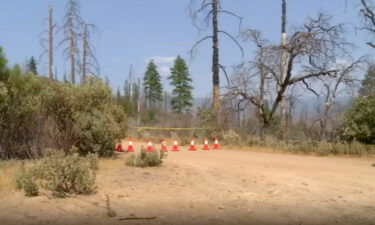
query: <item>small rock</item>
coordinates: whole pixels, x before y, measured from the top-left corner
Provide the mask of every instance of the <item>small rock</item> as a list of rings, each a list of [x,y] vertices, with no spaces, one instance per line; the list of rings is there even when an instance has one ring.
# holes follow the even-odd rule
[[[219,209],[225,209],[225,208],[222,204],[221,206],[220,204]]]
[[[233,193],[232,190],[228,190],[229,193]]]

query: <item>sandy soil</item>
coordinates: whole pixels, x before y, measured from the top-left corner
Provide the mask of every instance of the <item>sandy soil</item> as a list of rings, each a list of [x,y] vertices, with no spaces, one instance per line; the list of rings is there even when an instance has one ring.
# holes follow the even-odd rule
[[[97,194],[63,199],[56,199],[43,196],[28,198],[24,197],[22,192],[13,192],[5,196],[0,196],[0,224],[59,224],[63,225],[78,224],[228,224],[375,224],[375,169],[372,165],[375,159],[363,158],[324,157],[304,156],[274,153],[265,153],[253,151],[217,150],[188,152],[186,149],[179,152],[169,152],[164,165],[158,168],[141,168],[127,167],[124,162],[128,154],[123,154],[117,159],[101,161],[97,179]],[[116,213],[115,217],[107,217],[106,195],[109,196],[111,209]],[[141,217],[155,217],[152,219],[134,219]],[[120,219],[133,218],[125,220]]]

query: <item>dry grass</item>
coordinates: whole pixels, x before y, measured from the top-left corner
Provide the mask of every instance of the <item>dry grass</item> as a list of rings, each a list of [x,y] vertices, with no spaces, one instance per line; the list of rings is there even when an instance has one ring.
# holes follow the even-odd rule
[[[118,158],[100,158],[98,164],[99,170],[106,170],[116,168],[121,168],[125,165],[124,164],[123,160],[118,160]]]
[[[18,161],[13,160],[9,161],[0,161],[0,195],[2,194],[11,192],[16,190],[15,179],[16,175],[19,170],[21,166],[22,161]]]

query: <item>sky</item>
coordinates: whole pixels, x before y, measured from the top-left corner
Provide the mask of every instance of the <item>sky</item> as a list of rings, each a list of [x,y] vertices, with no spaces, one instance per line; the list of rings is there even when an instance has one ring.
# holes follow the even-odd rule
[[[193,24],[189,14],[189,0],[80,0],[82,17],[88,22],[96,25],[99,30],[99,34],[93,38],[96,55],[99,61],[102,77],[107,76],[113,88],[122,87],[125,80],[128,76],[130,65],[133,65],[135,78],[142,78],[149,59],[154,59],[162,78],[165,90],[171,91],[167,78],[174,59],[178,54],[187,60],[194,87],[193,94],[195,98],[208,96],[212,93],[211,60],[211,44],[209,40],[198,46],[193,58],[190,57],[189,51],[196,41],[207,35],[209,31],[198,31]],[[34,57],[38,58],[43,51],[39,42],[43,36],[42,32],[48,28],[45,20],[48,14],[48,4],[54,5],[54,21],[61,26],[67,0],[1,0],[0,5],[0,28],[1,32],[0,43],[4,50],[11,66],[17,63],[23,64],[27,58]],[[366,45],[366,41],[371,41],[371,36],[363,31],[357,31],[362,21],[359,14],[358,0],[287,0],[287,30],[291,30],[292,26],[298,26],[309,16],[315,16],[320,10],[332,14],[334,23],[345,23],[347,30],[347,40],[356,44],[358,48],[352,53],[356,56],[372,55],[374,51]],[[261,31],[264,37],[278,43],[280,36],[281,0],[221,0],[223,9],[234,12],[243,18],[241,29],[255,28]],[[242,61],[250,58],[254,50],[248,42],[242,42],[238,36],[238,20],[227,15],[222,15],[219,19],[220,27],[239,38],[246,54],[242,57],[241,53],[231,40],[224,36],[220,36],[220,63],[229,68]],[[61,79],[64,73],[69,71],[69,62],[65,61],[60,46],[55,53],[57,76]],[[46,57],[38,60],[38,71],[42,74],[47,74]],[[55,45],[62,39],[61,34],[57,34]],[[221,74],[221,80],[225,85],[225,77]]]

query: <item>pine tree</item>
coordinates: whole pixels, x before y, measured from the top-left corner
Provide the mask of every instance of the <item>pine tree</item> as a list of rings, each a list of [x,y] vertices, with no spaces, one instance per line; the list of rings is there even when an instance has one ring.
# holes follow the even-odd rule
[[[29,73],[30,72],[34,74],[38,74],[37,71],[37,63],[33,56],[32,56],[29,61],[27,65],[27,69]]]
[[[161,82],[161,78],[157,70],[157,67],[153,61],[154,60],[150,60],[149,65],[148,63],[147,69],[144,75],[144,80],[143,84],[144,88],[145,96],[148,102],[149,107],[152,107],[157,101],[161,101],[162,99],[163,88]]]
[[[171,75],[167,78],[172,81],[170,83],[174,88],[172,92],[173,97],[171,101],[173,112],[180,113],[187,112],[192,105],[192,91],[193,87],[191,85],[192,80],[189,73],[187,65],[184,59],[179,56],[174,60],[174,65],[171,69]]]

